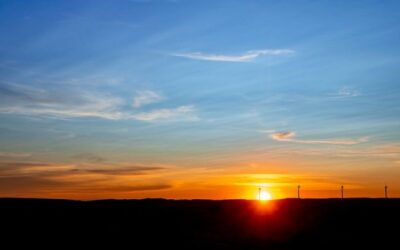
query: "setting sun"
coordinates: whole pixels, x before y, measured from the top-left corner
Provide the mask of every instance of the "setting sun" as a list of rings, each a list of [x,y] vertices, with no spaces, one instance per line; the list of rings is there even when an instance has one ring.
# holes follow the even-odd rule
[[[259,194],[259,195],[258,199],[262,201],[272,200],[271,199],[271,194],[269,192],[265,191],[261,191]]]

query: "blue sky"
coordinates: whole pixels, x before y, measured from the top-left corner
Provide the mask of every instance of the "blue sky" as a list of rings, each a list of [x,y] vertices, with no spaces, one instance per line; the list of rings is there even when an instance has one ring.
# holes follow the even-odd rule
[[[28,178],[33,184],[20,187],[22,191],[3,195],[23,195],[44,179],[57,187],[68,187],[64,179],[72,178],[79,179],[78,186],[84,181],[88,172],[105,175],[93,177],[96,181],[117,176],[114,172],[92,171],[105,168],[122,169],[123,177],[131,166],[147,166],[146,179],[141,185],[142,174],[132,174],[133,181],[124,195],[131,197],[153,196],[185,197],[184,186],[197,182],[198,189],[214,187],[215,183],[204,183],[205,179],[228,176],[232,173],[249,174],[284,174],[326,179],[324,185],[347,183],[364,195],[368,183],[377,186],[400,177],[400,88],[398,71],[400,64],[400,2],[392,1],[184,1],[119,0],[115,1],[0,1],[0,159],[3,169],[3,186],[9,188],[12,178]],[[85,174],[71,174],[64,171],[67,164],[75,173],[85,169]],[[47,184],[29,195],[42,196]],[[81,190],[72,190],[85,198],[92,197]],[[51,168],[52,176],[44,175],[41,169]],[[136,192],[137,182],[141,191],[151,190],[155,193]],[[72,197],[60,191],[59,197]],[[64,170],[59,173],[54,170],[61,166]],[[190,175],[192,179],[186,183],[185,178]],[[199,197],[209,197],[199,191]],[[369,176],[377,176],[373,182]],[[116,181],[112,187],[123,181]]]

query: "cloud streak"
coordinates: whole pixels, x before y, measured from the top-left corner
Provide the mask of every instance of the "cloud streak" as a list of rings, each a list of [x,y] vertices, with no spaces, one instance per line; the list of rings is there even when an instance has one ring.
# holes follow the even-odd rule
[[[2,178],[0,182],[0,194],[5,195],[5,194],[18,197],[19,195],[24,194],[33,197],[46,197],[69,198],[76,197],[92,199],[92,194],[112,195],[113,197],[116,195],[122,195],[124,198],[124,193],[138,192],[143,191],[148,191],[163,190],[173,188],[173,186],[167,183],[160,183],[156,182],[153,184],[136,184],[100,183],[92,180],[84,182],[80,181],[62,182],[56,180],[34,176],[16,176],[18,177]]]
[[[152,121],[170,119],[187,118],[194,119],[198,118],[194,115],[194,107],[192,106],[179,106],[179,107],[171,109],[160,109],[154,110],[147,112],[143,112],[131,115],[131,118],[136,120],[145,121]]]
[[[31,153],[17,152],[4,152],[0,151],[0,157],[4,157],[17,158],[24,158],[32,156],[32,154]]]
[[[292,54],[295,52],[289,49],[266,49],[264,50],[252,50],[240,55],[234,55],[212,54],[208,54],[200,52],[175,53],[169,54],[176,57],[181,57],[196,60],[212,61],[221,62],[250,62],[261,56],[276,56]]]
[[[339,98],[345,98],[356,97],[361,95],[361,92],[359,90],[352,88],[348,87],[344,87],[340,89],[339,89],[337,93],[334,97]]]
[[[50,188],[53,194],[66,194],[70,193],[77,194],[108,193],[130,192],[152,190],[159,190],[171,188],[171,184],[160,182],[156,177],[156,172],[168,169],[164,166],[125,164],[126,163],[94,164],[70,164],[46,162],[0,161],[0,193],[4,192],[8,194],[32,193],[39,196],[41,193],[48,194]]]
[[[277,141],[290,142],[304,144],[319,144],[340,145],[354,145],[362,143],[367,142],[369,138],[367,137],[363,137],[356,139],[348,139],[326,140],[309,140],[295,139],[296,134],[292,131],[283,131],[279,132],[276,132],[271,134],[271,138]]]
[[[88,173],[100,175],[111,175],[115,176],[134,175],[144,175],[150,172],[159,171],[167,168],[163,166],[154,166],[150,165],[148,166],[144,165],[120,164],[111,163],[107,164],[96,163],[90,164],[64,164],[60,163],[38,162],[8,161],[0,161],[0,178],[3,178],[17,176],[37,176],[48,177],[65,176]]]
[[[123,98],[101,93],[90,93],[82,91],[67,90],[63,90],[62,93],[58,90],[46,90],[15,84],[0,84],[0,113],[7,114],[14,114],[32,116],[37,116],[63,119],[88,117],[111,120],[125,120],[154,121],[172,119],[192,119],[196,117],[194,113],[194,107],[191,105],[184,105],[172,108],[168,108],[156,109],[144,112],[141,112],[137,109],[145,105],[158,102],[164,99],[164,97],[152,91],[141,91],[134,97],[132,105],[135,109],[128,109],[125,101]]]
[[[138,91],[136,96],[133,99],[133,101],[132,106],[135,108],[139,108],[145,105],[146,105],[159,102],[165,99],[164,98],[162,95],[161,95],[153,91],[147,90],[145,91]]]
[[[126,167],[121,167],[115,168],[117,167],[109,168],[102,168],[90,169],[78,170],[80,171],[90,173],[102,174],[107,175],[142,175],[146,174],[150,171],[155,171],[162,170],[166,169],[164,167],[154,166],[130,166]]]

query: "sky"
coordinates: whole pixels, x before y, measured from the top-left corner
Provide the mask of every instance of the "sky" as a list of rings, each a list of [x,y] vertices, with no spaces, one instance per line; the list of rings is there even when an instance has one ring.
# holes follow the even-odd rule
[[[390,197],[400,196],[400,30],[400,1],[238,1],[145,0],[47,1],[0,1],[0,196],[84,199],[160,197],[174,199],[254,199],[260,186],[276,198],[297,197],[297,186],[301,185],[301,197],[339,197],[342,184],[347,197],[382,197],[385,184],[388,188]]]

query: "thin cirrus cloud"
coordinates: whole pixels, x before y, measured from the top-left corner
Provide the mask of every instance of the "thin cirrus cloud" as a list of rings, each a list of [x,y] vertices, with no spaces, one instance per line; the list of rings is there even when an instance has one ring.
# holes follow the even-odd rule
[[[335,98],[344,98],[357,97],[361,95],[361,94],[360,90],[350,87],[342,87],[332,96]]]
[[[144,112],[135,114],[132,114],[131,117],[136,120],[145,121],[152,121],[164,119],[188,118],[193,119],[197,119],[197,116],[194,115],[194,107],[192,106],[179,106],[179,107],[171,109],[161,109],[153,110],[148,112]]]
[[[135,108],[139,108],[145,105],[151,104],[153,103],[157,103],[165,99],[164,98],[164,97],[158,93],[148,90],[144,90],[146,91],[138,91],[136,95],[133,99],[133,100],[132,106]]]
[[[64,119],[90,117],[111,120],[126,120],[153,121],[173,119],[192,119],[196,117],[193,105],[184,105],[172,108],[162,108],[139,112],[138,108],[148,104],[158,102],[165,98],[153,91],[143,91],[138,93],[134,98],[133,106],[135,110],[126,110],[126,101],[122,98],[107,94],[69,90],[45,90],[17,84],[0,84],[0,85],[0,113],[47,117]]]
[[[290,142],[304,144],[320,144],[341,145],[354,145],[359,144],[365,142],[367,142],[369,138],[365,136],[357,139],[349,139],[327,140],[305,140],[297,139],[295,138],[296,134],[295,132],[291,131],[283,131],[279,132],[275,132],[271,134],[271,138],[277,141]]]
[[[177,57],[181,57],[196,60],[212,61],[223,62],[250,62],[261,56],[276,56],[292,54],[295,52],[289,49],[266,49],[264,50],[250,50],[243,54],[239,55],[232,55],[214,54],[210,54],[199,52],[176,53],[172,53],[171,55]]]

